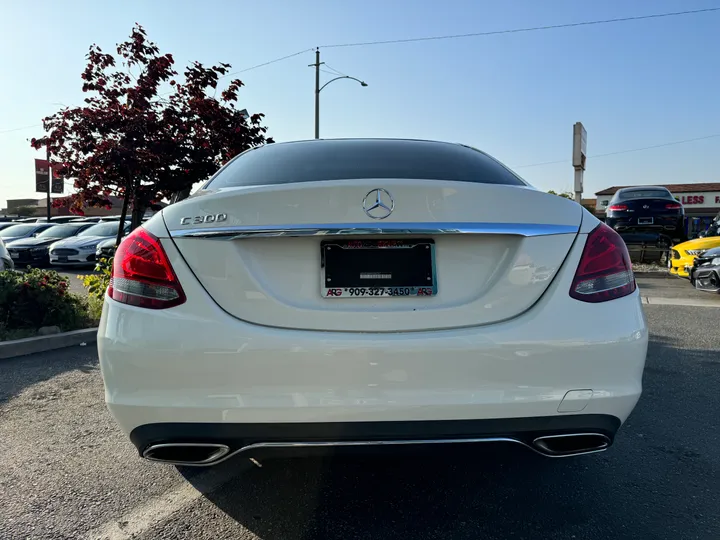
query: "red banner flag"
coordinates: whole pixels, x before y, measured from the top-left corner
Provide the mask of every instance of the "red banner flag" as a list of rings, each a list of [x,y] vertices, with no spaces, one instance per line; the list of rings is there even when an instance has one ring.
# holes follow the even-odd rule
[[[55,167],[52,170],[52,175],[53,177],[52,182],[51,193],[57,193],[62,194],[64,190],[64,184],[63,180],[59,175]]]
[[[35,159],[36,192],[40,192],[47,193],[48,188],[48,184],[50,181],[50,172],[49,163],[47,160],[39,159]]]

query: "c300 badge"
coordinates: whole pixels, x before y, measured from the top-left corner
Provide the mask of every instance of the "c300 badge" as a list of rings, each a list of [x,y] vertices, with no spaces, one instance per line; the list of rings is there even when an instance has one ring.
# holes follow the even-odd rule
[[[180,224],[183,225],[197,224],[222,222],[227,220],[227,214],[223,213],[216,214],[211,214],[202,216],[186,217],[181,218]]]

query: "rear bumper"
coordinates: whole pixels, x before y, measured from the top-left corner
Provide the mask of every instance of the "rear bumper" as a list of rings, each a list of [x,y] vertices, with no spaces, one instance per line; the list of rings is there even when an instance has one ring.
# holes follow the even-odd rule
[[[129,306],[106,297],[98,334],[98,348],[108,407],[126,435],[145,425],[207,424],[208,433],[228,427],[239,441],[253,436],[244,435],[247,425],[298,425],[293,435],[311,437],[314,423],[343,427],[350,423],[411,423],[422,428],[424,422],[497,420],[508,425],[520,419],[558,417],[569,423],[577,415],[606,415],[624,421],[640,398],[648,335],[639,292],[602,304],[587,304],[570,298],[568,291],[583,246],[574,249],[542,298],[528,311],[510,320],[486,326],[422,332],[370,333],[329,332],[281,329],[245,323],[227,314],[211,300],[170,243],[165,248],[189,301],[171,309],[155,311]],[[487,423],[477,431],[486,434]]]
[[[675,217],[653,216],[653,223],[639,223],[637,219],[644,219],[633,216],[634,217],[609,217],[605,219],[606,224],[619,232],[644,232],[667,233],[675,233],[683,230],[683,217]]]
[[[129,436],[141,456],[150,448],[158,445],[181,444],[196,444],[223,445],[229,447],[225,459],[239,453],[269,453],[291,449],[293,454],[345,447],[386,446],[416,444],[502,442],[518,443],[537,451],[534,441],[540,437],[588,433],[599,434],[606,438],[610,446],[622,421],[612,415],[585,414],[581,415],[474,420],[359,422],[294,423],[174,423],[148,424],[136,427]]]

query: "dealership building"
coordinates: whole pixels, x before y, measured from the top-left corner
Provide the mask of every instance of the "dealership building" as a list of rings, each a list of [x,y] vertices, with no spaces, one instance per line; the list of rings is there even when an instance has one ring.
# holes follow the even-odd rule
[[[720,182],[716,183],[674,184],[658,185],[667,188],[683,205],[686,217],[686,225],[688,234],[705,230],[712,221],[720,212]],[[596,193],[596,201],[595,212],[598,217],[603,217],[613,195],[621,188],[634,186],[613,186]]]

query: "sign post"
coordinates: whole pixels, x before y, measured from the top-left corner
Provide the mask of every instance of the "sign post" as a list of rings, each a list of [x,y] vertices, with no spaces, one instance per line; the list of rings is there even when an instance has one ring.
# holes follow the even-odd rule
[[[573,129],[573,152],[572,163],[575,171],[574,178],[574,184],[575,200],[579,205],[582,199],[583,185],[583,179],[586,162],[587,133],[581,122],[575,122]]]
[[[44,160],[36,159],[35,162],[35,170],[36,192],[42,192],[46,193],[47,209],[47,219],[50,220],[50,213],[51,209],[50,204],[51,179],[49,159]]]
[[[51,193],[63,193],[64,185],[62,178],[53,171],[51,172],[49,150],[46,155],[47,159],[35,159],[35,170],[36,192],[46,193],[46,204],[47,220],[50,221],[51,213]]]

